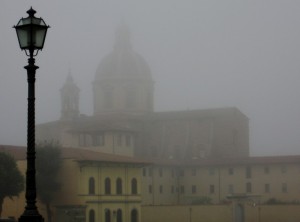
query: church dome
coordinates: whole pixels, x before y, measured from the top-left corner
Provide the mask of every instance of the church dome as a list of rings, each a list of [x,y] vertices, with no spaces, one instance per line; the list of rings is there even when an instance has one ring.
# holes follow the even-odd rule
[[[141,112],[153,112],[153,98],[154,82],[153,82],[150,69],[144,58],[134,51],[130,43],[130,34],[128,28],[123,25],[117,29],[115,43],[114,47],[112,52],[102,59],[96,72],[95,80],[93,83],[94,107],[94,115],[110,112],[132,112],[136,113]]]
[[[141,79],[139,78],[152,80],[151,72],[149,67],[147,63],[144,58],[133,50],[130,41],[130,34],[128,29],[125,25],[121,25],[116,32],[116,36],[114,48],[112,52],[102,59],[97,69],[95,79],[96,81],[106,79]]]

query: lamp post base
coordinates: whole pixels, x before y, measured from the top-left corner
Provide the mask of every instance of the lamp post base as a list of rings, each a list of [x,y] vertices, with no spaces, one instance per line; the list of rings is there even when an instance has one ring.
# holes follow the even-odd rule
[[[39,216],[38,211],[36,214],[28,215],[25,214],[21,215],[18,221],[19,222],[44,222],[44,218],[40,215]]]

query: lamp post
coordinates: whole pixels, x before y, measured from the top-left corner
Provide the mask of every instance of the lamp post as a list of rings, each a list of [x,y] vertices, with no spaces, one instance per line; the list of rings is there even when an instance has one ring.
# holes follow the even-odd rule
[[[34,56],[36,56],[39,50],[42,50],[48,27],[42,18],[37,18],[33,15],[37,12],[31,8],[27,12],[29,16],[26,18],[21,18],[16,26],[13,26],[16,30],[19,43],[21,50],[25,50],[26,55],[29,56],[28,65],[24,67],[27,71],[28,91],[28,108],[27,112],[28,117],[27,121],[27,160],[26,183],[26,194],[25,192],[26,202],[25,210],[19,219],[19,222],[43,222],[44,220],[42,216],[40,215],[36,206],[36,185],[35,152],[35,73],[38,68],[35,64]]]

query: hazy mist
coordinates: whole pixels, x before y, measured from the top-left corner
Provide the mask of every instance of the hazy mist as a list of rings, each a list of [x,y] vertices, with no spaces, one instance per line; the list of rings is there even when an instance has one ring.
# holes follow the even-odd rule
[[[113,49],[115,29],[123,21],[130,27],[132,44],[135,50],[145,58],[151,68],[155,84],[155,111],[197,109],[235,106],[249,117],[250,125],[250,155],[277,155],[300,154],[300,105],[299,101],[300,89],[300,1],[290,0],[251,0],[247,1],[221,0],[153,0],[149,1],[135,0],[62,0],[41,1],[33,0],[22,1],[0,0],[0,27],[1,31],[0,52],[0,144],[19,145],[26,145],[27,91],[26,70],[22,67],[27,64],[27,56],[19,48],[15,31],[12,27],[22,17],[27,17],[26,11],[32,6],[37,12],[36,16],[41,17],[50,25],[44,49],[36,58],[36,64],[41,68],[37,70],[36,95],[36,123],[57,120],[60,116],[60,90],[69,71],[80,89],[80,111],[85,114],[92,115],[92,83],[98,65],[102,58]]]

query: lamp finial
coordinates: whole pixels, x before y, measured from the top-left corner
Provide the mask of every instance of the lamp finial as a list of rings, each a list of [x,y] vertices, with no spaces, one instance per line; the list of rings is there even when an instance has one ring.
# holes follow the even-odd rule
[[[26,12],[28,13],[30,17],[34,17],[34,15],[36,12],[32,7]]]

